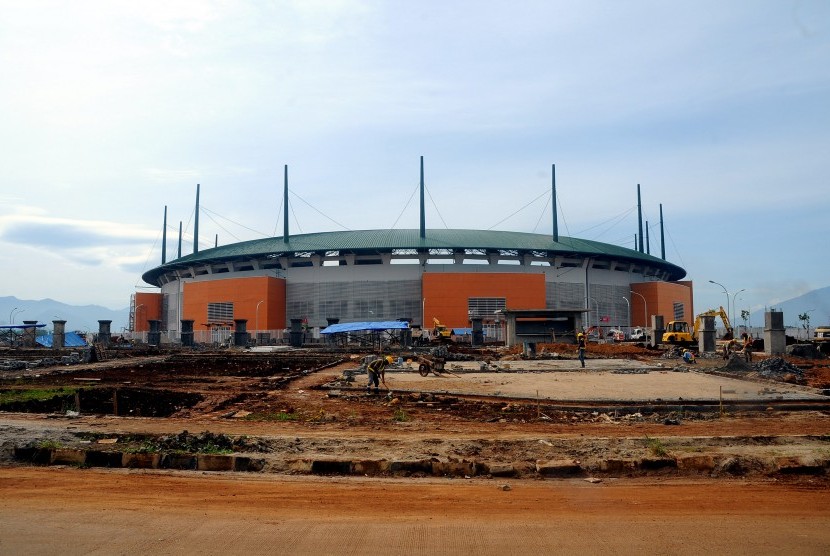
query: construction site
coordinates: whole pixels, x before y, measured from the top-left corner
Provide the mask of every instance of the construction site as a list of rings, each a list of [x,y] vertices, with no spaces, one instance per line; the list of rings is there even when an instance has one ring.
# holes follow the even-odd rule
[[[38,496],[78,496],[20,488],[21,481],[76,485],[77,492],[132,488],[109,485],[112,480],[174,480],[171,495],[186,499],[199,484],[184,479],[189,473],[246,482],[253,476],[280,484],[304,477],[331,482],[305,484],[302,492],[322,492],[362,485],[335,504],[372,512],[381,510],[373,500],[367,508],[357,502],[366,488],[400,489],[406,483],[438,489],[442,481],[484,484],[503,492],[543,483],[573,488],[577,482],[593,488],[660,483],[667,488],[690,481],[704,492],[714,483],[727,491],[739,485],[789,485],[775,496],[809,496],[817,519],[826,519],[830,463],[830,366],[827,359],[753,353],[749,363],[743,353],[699,352],[693,364],[685,361],[678,346],[649,347],[632,342],[588,341],[583,368],[574,343],[537,343],[529,353],[527,345],[473,347],[443,340],[415,348],[404,348],[389,335],[379,351],[390,359],[378,392],[367,388],[367,364],[379,355],[360,341],[344,345],[165,349],[144,345],[94,345],[86,355],[75,349],[14,348],[0,353],[5,370],[0,371],[0,456],[4,499],[37,505]],[[806,548],[826,547],[826,534],[812,532]],[[214,507],[208,493],[198,507]]]
[[[636,250],[558,235],[555,211],[552,235],[476,230],[429,230],[425,228],[422,160],[420,229],[289,234],[286,167],[284,236],[198,250],[199,189],[193,254],[182,255],[181,224],[177,257],[168,262],[165,234],[160,265],[142,275],[154,292],[137,292],[131,299],[129,329],[116,337],[103,319],[97,334],[72,334],[64,320],[53,320],[51,334],[40,334],[37,320],[3,326],[6,347],[0,350],[0,489],[7,503],[0,515],[0,552],[66,552],[61,531],[72,530],[72,552],[266,552],[261,540],[276,538],[293,553],[472,553],[584,551],[585,546],[665,553],[734,552],[736,542],[748,552],[827,553],[830,541],[825,525],[830,515],[830,366],[825,333],[800,344],[786,334],[781,312],[767,311],[763,329],[732,326],[728,306],[696,313],[685,270],[651,253],[640,224]]]

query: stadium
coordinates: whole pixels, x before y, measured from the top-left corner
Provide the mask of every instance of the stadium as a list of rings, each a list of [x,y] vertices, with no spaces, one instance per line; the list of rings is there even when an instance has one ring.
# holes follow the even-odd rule
[[[578,326],[605,329],[649,325],[650,315],[663,315],[667,319],[693,319],[693,289],[684,269],[665,260],[645,252],[641,223],[636,249],[559,235],[555,210],[552,235],[507,231],[425,228],[423,173],[422,165],[420,228],[290,234],[288,228],[288,187],[286,178],[284,235],[198,250],[198,189],[197,185],[194,252],[162,264],[144,273],[142,279],[159,291],[135,293],[131,303],[131,331],[161,333],[161,341],[178,342],[184,320],[185,333],[193,332],[197,341],[220,341],[241,325],[260,342],[283,341],[288,325],[300,322],[313,336],[332,323],[405,320],[429,330],[436,320],[450,329],[467,328],[475,316],[491,327],[491,337],[498,337],[499,315],[502,311],[555,310],[581,314]],[[555,176],[551,188],[555,206]]]

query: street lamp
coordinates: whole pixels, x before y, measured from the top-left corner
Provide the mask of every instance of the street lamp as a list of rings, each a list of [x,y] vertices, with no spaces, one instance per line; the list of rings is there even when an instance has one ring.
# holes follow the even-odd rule
[[[10,313],[9,324],[14,324],[14,319],[16,314],[19,314],[25,311],[25,309],[15,307],[15,308],[12,309]]]
[[[746,291],[746,289],[741,289],[733,295],[732,300],[732,312],[730,316],[730,323],[734,331],[736,322],[735,323],[736,313],[736,306],[738,295],[742,292]]]
[[[589,300],[594,302],[596,306],[596,324],[597,328],[598,336],[599,337],[601,331],[600,324],[599,305],[597,301],[593,298],[589,296],[588,299]],[[590,319],[588,319],[588,323],[590,326]],[[590,309],[589,307],[589,311],[590,313]]]
[[[139,304],[134,308],[133,313],[133,321],[132,332],[136,332],[138,316],[138,312],[139,308],[144,307],[144,304]]]
[[[727,299],[727,305],[726,303],[727,310],[727,312],[730,306],[730,295],[727,289],[721,284],[712,280],[709,280],[709,282],[717,285],[721,287],[726,295]]]
[[[258,319],[258,313],[259,307],[264,301],[265,300],[261,300],[257,303],[256,308],[256,312],[255,310],[256,318],[255,323],[256,327],[256,331],[259,332]]]
[[[644,307],[644,317],[645,321],[643,326],[648,327],[649,325],[648,320],[648,316],[647,303],[646,299],[643,295],[636,292],[632,290],[630,290],[630,294],[636,295],[643,299]]]
[[[628,307],[627,316],[627,327],[628,337],[630,340],[631,334],[631,313],[630,302],[627,298],[623,296],[622,298],[626,301]]]

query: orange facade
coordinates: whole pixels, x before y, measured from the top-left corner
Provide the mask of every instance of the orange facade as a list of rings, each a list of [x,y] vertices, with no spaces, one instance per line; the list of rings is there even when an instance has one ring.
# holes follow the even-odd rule
[[[285,303],[286,295],[285,280],[272,277],[251,277],[247,278],[233,278],[191,282],[186,282],[183,287],[182,318],[194,321],[194,330],[208,330],[208,303],[233,303],[233,319],[247,319],[247,331],[284,329],[286,325],[285,315],[286,311]]]
[[[162,316],[162,293],[156,293],[138,292],[135,294],[134,319],[133,330],[137,332],[144,332],[149,331],[149,320],[161,320]]]
[[[693,289],[691,281],[682,281],[680,282],[648,282],[631,284],[631,289],[636,293],[631,296],[631,314],[632,326],[651,326],[651,315],[663,315],[665,324],[673,320],[684,320],[691,323],[695,317],[693,303]]]
[[[527,309],[544,308],[546,303],[544,274],[506,273],[426,273],[422,278],[423,305],[425,326],[432,327],[433,318],[438,318],[446,327],[470,327],[468,312],[468,298],[506,298],[506,309]]]

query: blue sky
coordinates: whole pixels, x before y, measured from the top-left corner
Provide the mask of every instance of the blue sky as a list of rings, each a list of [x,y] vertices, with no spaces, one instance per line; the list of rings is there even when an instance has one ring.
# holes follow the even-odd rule
[[[179,220],[185,222],[185,252],[192,250],[192,216],[196,182],[202,186],[201,241],[209,247],[216,233],[223,244],[281,233],[282,165],[289,164],[293,232],[418,226],[417,199],[408,202],[418,182],[418,156],[425,156],[427,187],[438,208],[427,202],[427,227],[489,228],[550,233],[550,165],[556,163],[561,233],[631,247],[636,229],[636,185],[640,183],[653,253],[659,254],[658,204],[663,203],[668,260],[685,268],[696,285],[696,311],[726,302],[719,281],[733,294],[743,288],[736,307],[758,309],[830,284],[827,240],[830,203],[830,3],[821,0],[722,2],[692,1],[394,2],[337,0],[282,2],[0,2],[0,184],[0,295],[125,307],[143,272],[159,263],[163,206],[168,205],[172,259]]]

